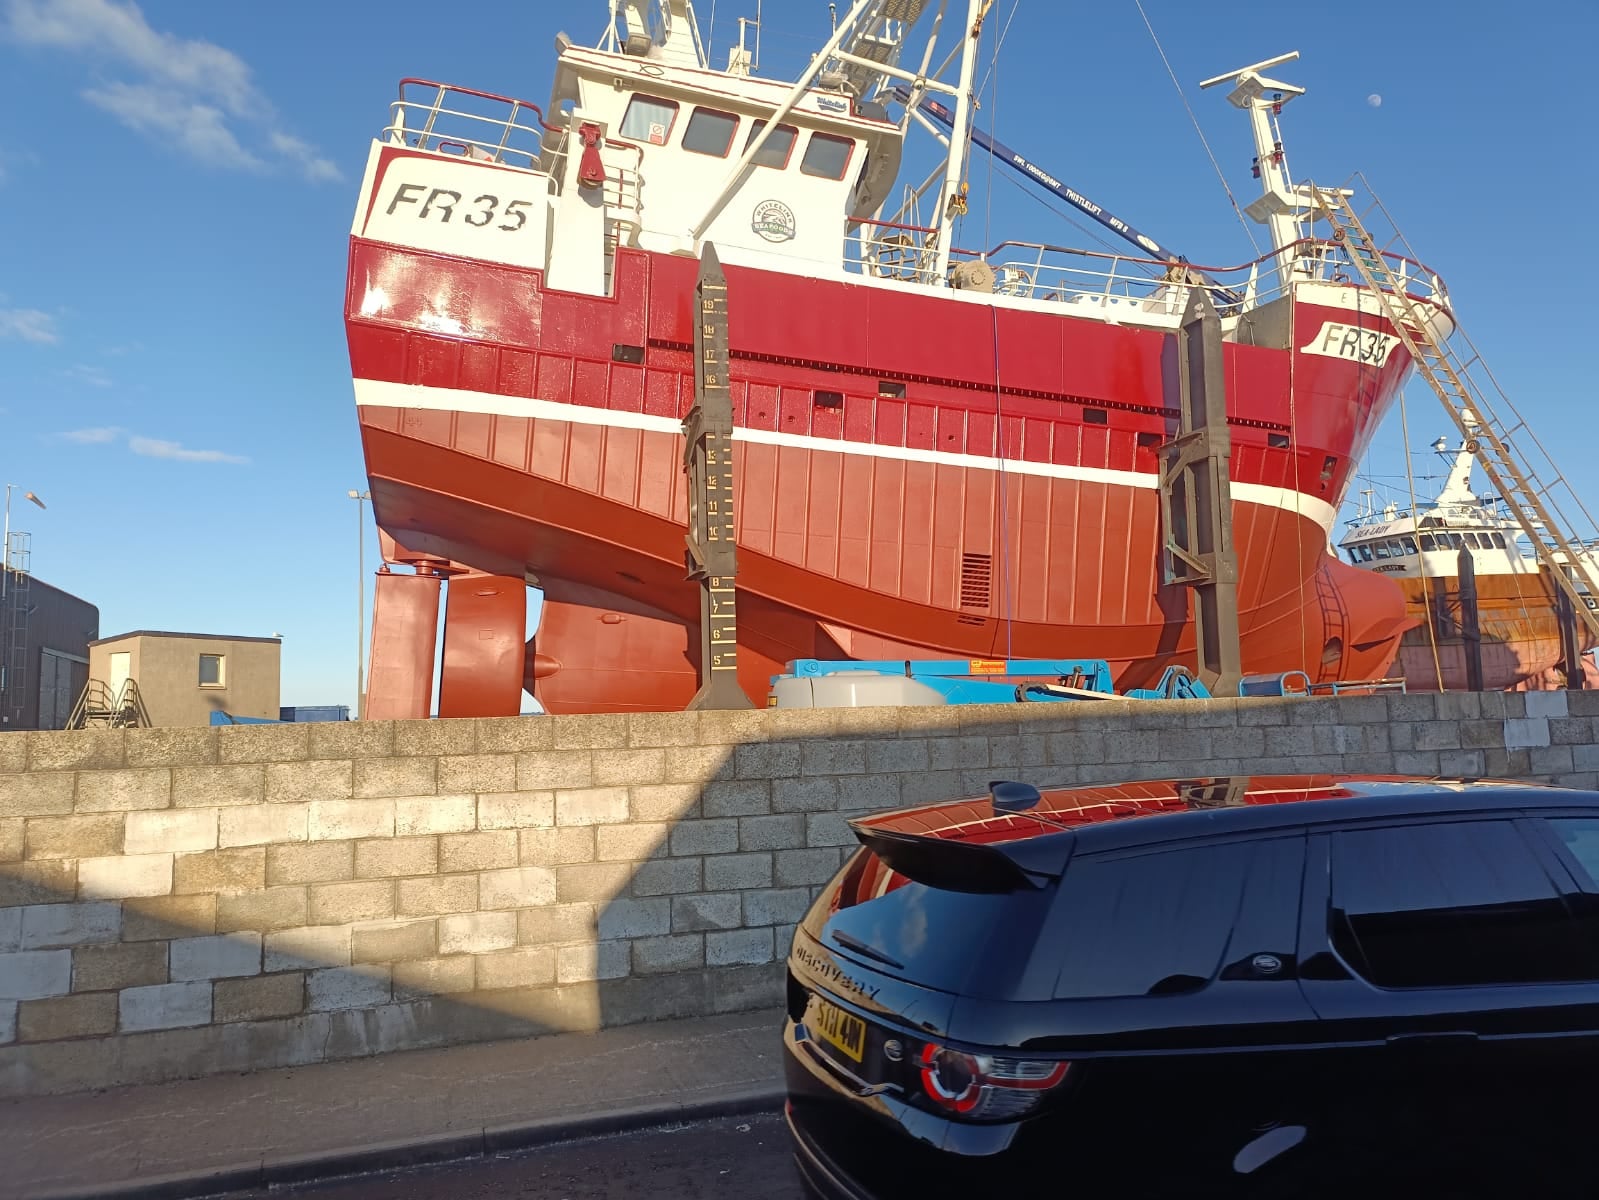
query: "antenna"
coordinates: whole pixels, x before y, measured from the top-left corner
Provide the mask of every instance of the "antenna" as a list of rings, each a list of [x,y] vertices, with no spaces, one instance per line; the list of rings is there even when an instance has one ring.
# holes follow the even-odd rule
[[[1236,82],[1246,74],[1257,74],[1261,71],[1287,62],[1297,60],[1300,53],[1296,50],[1241,68],[1218,75],[1202,82],[1198,86],[1203,90],[1223,83]],[[1284,85],[1271,84],[1273,88],[1293,91],[1297,94],[1303,94],[1304,88],[1290,88]]]

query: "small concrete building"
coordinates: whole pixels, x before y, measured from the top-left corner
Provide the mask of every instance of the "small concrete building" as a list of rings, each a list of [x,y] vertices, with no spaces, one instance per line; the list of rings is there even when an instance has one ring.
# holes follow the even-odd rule
[[[140,630],[92,642],[89,648],[89,675],[105,684],[111,696],[120,695],[127,680],[133,682],[150,724],[156,727],[209,725],[213,711],[222,711],[237,717],[280,719],[281,639]]]

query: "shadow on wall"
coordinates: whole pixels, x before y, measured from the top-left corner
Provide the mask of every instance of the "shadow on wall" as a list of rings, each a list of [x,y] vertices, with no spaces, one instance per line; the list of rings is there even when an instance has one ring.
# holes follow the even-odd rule
[[[1135,778],[1344,770],[1523,775],[1594,784],[1595,699],[1562,694],[1376,697],[1307,701],[1120,702],[985,708],[663,714],[4,735],[0,751],[0,1096],[54,1093],[779,1005],[792,928],[853,845],[851,815],[981,793],[993,777],[1017,777],[1046,786]]]

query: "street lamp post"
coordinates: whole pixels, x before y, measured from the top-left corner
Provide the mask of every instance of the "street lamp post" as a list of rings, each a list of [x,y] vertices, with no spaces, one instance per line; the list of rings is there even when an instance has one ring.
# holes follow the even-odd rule
[[[358,547],[358,615],[357,660],[357,687],[355,709],[357,721],[364,718],[364,656],[365,652],[364,629],[365,604],[364,599],[364,515],[363,502],[370,499],[370,491],[348,490],[348,497],[357,502]]]

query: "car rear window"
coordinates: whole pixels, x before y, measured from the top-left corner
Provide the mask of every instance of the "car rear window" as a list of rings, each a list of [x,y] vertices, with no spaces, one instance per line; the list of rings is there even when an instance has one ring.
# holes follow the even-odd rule
[[[1478,820],[1340,832],[1331,835],[1331,934],[1334,947],[1361,976],[1381,987],[1403,988],[1560,982],[1599,978],[1599,964],[1592,938],[1585,937],[1562,892],[1516,824],[1508,820]]]
[[[1201,987],[1213,980],[1232,954],[1293,954],[1303,854],[1303,837],[1192,846],[1131,855],[1087,857],[1073,862],[1064,877],[1047,936],[1060,965],[1053,995],[1063,999],[1114,998],[1178,993]]]
[[[936,990],[976,996],[1008,996],[1036,939],[1052,889],[1027,889],[1010,892],[958,892],[922,884],[888,868],[875,854],[863,847],[849,863],[832,892],[825,892],[806,924],[809,932],[832,951],[844,953],[870,965],[872,969]]]

